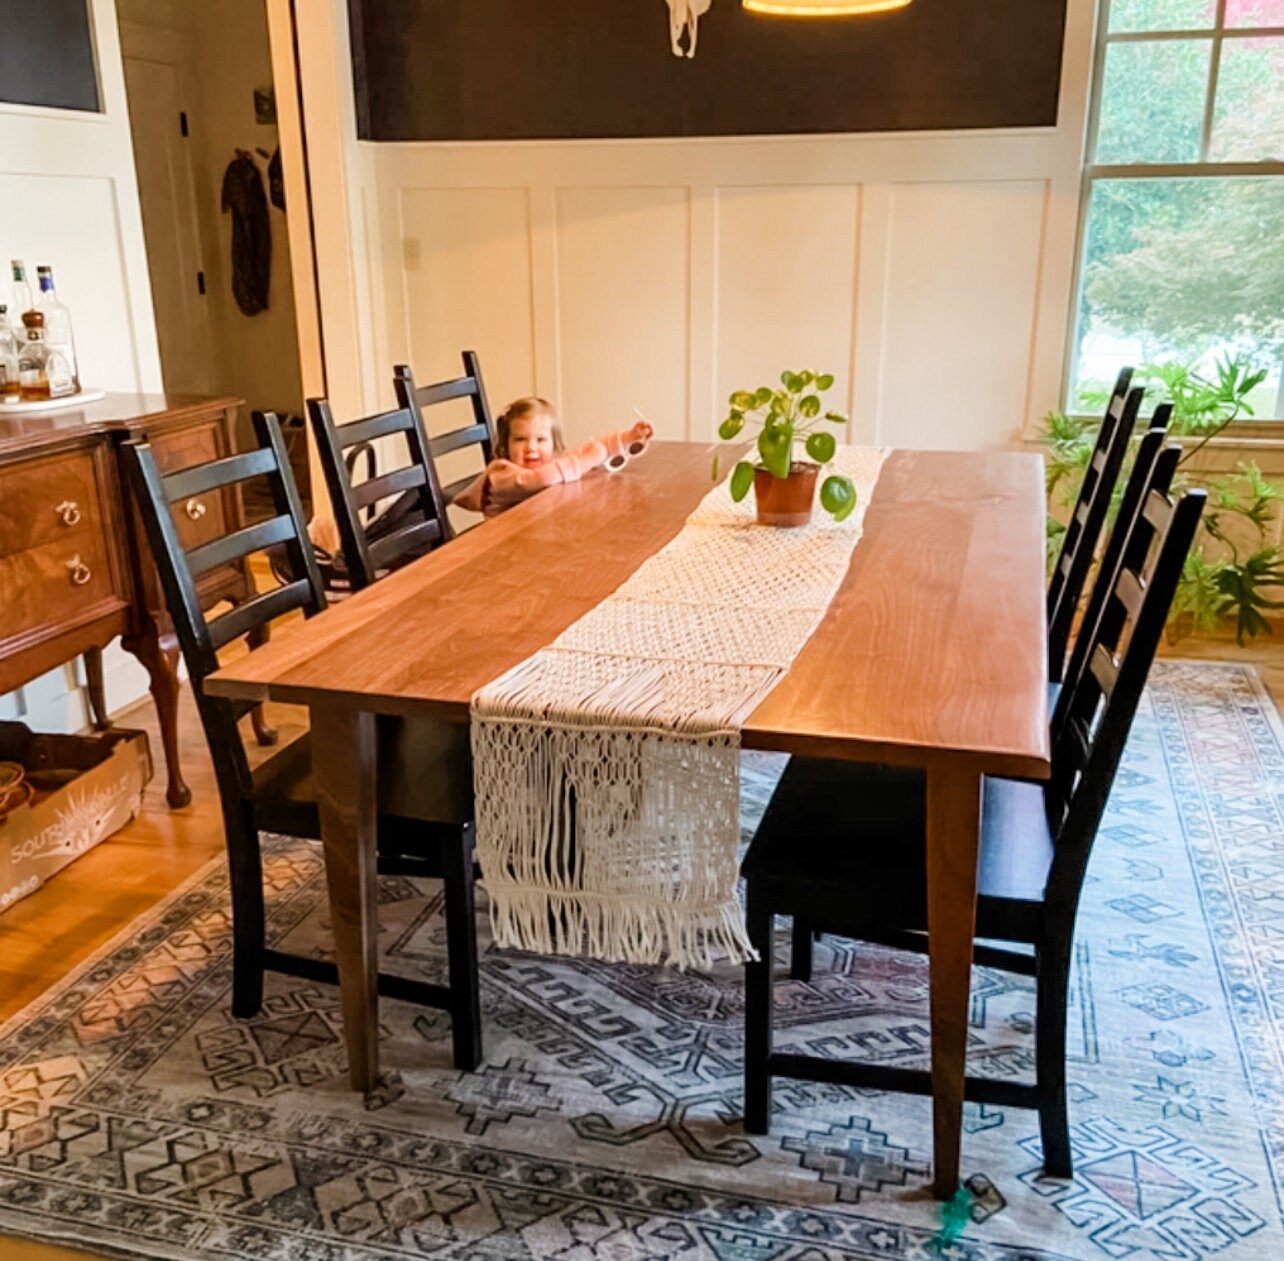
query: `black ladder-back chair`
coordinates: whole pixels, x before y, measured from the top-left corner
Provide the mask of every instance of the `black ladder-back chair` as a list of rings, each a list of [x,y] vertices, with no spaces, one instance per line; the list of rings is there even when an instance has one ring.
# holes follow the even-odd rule
[[[217,650],[250,629],[296,609],[309,617],[325,609],[325,598],[276,416],[255,412],[253,421],[260,448],[163,477],[146,442],[126,445],[126,463],[185,660],[212,757],[223,810],[231,881],[234,949],[233,1015],[245,1019],[260,1011],[265,969],[327,983],[338,982],[335,964],[266,947],[260,830],[316,840],[320,838],[320,821],[311,774],[310,739],[304,735],[252,770],[247,760],[237,724],[252,704],[205,694],[203,682],[218,667]],[[379,873],[444,879],[450,979],[448,987],[380,974],[378,993],[450,1011],[455,1067],[474,1069],[482,1052],[474,920],[473,829],[469,820],[470,790],[454,809],[440,801],[442,821],[426,821],[418,807],[432,797],[429,789],[405,790],[380,781]],[[171,506],[190,497],[256,477],[268,478],[275,516],[185,552],[174,525]],[[290,581],[208,621],[196,596],[195,577],[210,567],[269,547],[283,549]],[[449,749],[431,748],[421,760],[403,723],[381,725],[381,772],[387,759],[390,775],[409,770],[428,781],[433,769],[468,774],[467,758],[452,769]],[[392,746],[390,759],[382,757],[385,734]]]
[[[474,418],[472,423],[455,430],[429,438],[429,451],[433,462],[452,452],[474,445],[479,446],[484,465],[494,458],[497,435],[484,387],[478,354],[465,350],[462,354],[464,373],[460,378],[417,387],[409,365],[397,365],[394,369],[394,386],[399,407],[415,410],[425,433],[428,429],[423,423],[423,413],[427,408],[462,398],[470,399]],[[433,483],[437,509],[447,541],[455,536],[446,513],[446,506],[475,479],[476,473],[443,486],[437,478],[434,465]]]
[[[1156,408],[1147,431],[1139,442],[1135,459],[1120,501],[1114,527],[1108,535],[1078,634],[1071,648],[1068,663],[1064,666],[1062,682],[1051,684],[1053,721],[1052,726],[1054,737],[1059,728],[1055,718],[1061,692],[1082,675],[1092,644],[1092,632],[1113,586],[1128,535],[1144,496],[1152,488],[1168,489],[1181,455],[1180,448],[1165,443],[1172,412],[1172,403],[1163,403]]]
[[[415,409],[405,407],[343,424],[336,423],[326,398],[308,399],[307,407],[340,538],[344,561],[353,591],[370,586],[380,572],[395,569],[426,553],[448,537],[441,492],[421,420]],[[352,455],[373,450],[370,443],[404,433],[410,463],[354,485]],[[378,527],[368,511],[396,495]]]
[[[1166,454],[1142,474],[1149,481],[1113,577],[1101,576],[1109,591],[1093,629],[1087,669],[1064,691],[1062,732],[1054,741],[1049,785],[994,778],[984,780],[975,938],[1033,946],[1033,953],[977,944],[976,963],[1037,978],[1036,1080],[1033,1084],[968,1076],[964,1098],[988,1104],[1038,1108],[1046,1172],[1069,1177],[1071,1161],[1065,1094],[1065,1044],[1067,985],[1077,904],[1091,847],[1206,495],[1194,490],[1175,500],[1165,490],[1176,461]],[[790,914],[827,933],[921,952],[926,950],[925,779],[920,771],[794,757],[781,779],[745,859],[749,934],[761,958],[746,968],[745,1125],[752,1134],[768,1132],[772,1076],[931,1094],[930,1072],[772,1051],[772,958],[774,917]],[[794,948],[811,952],[811,935],[795,933]],[[807,972],[811,959],[794,957],[797,971]]]
[[[1098,432],[1097,440],[1067,526],[1047,594],[1049,680],[1054,684],[1062,681],[1066,653],[1075,614],[1094,556],[1145,392],[1140,388],[1129,390],[1132,369],[1123,369]]]

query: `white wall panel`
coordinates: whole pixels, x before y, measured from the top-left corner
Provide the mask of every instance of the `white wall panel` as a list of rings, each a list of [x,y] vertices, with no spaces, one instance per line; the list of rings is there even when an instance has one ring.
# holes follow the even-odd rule
[[[903,446],[960,449],[1003,446],[1019,439],[1030,372],[1046,187],[1043,180],[903,184],[891,188],[884,262],[886,268],[877,439]]]
[[[37,263],[53,264],[60,297],[71,306],[75,325],[82,383],[89,386],[130,392],[156,383],[142,376],[135,354],[136,340],[122,255],[117,247],[119,232],[114,182],[105,177],[0,173],[0,241],[6,242],[5,271],[10,256],[25,258],[33,283]]]
[[[402,269],[407,324],[405,341],[417,379],[422,383],[460,375],[460,351],[470,348],[479,352],[491,401],[496,410],[512,398],[531,393],[535,383],[531,276],[529,196],[524,188],[433,189],[405,188],[401,195]]]
[[[556,300],[560,372],[560,403],[569,439],[576,441],[633,423],[632,408],[636,406],[653,422],[660,438],[688,437],[687,404],[690,206],[688,188],[564,187],[557,191],[556,226]]]
[[[835,374],[835,385],[825,400],[840,411],[851,407],[851,366],[860,192],[858,186],[783,186],[720,188],[717,194],[717,271],[715,420],[724,415],[728,395],[734,390],[777,384],[782,370],[810,369]]]

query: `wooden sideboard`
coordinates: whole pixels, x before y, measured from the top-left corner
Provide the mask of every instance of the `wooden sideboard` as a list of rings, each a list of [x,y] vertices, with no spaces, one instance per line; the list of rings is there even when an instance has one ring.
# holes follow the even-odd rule
[[[159,717],[168,775],[167,800],[176,808],[191,800],[178,758],[177,715],[179,650],[140,522],[128,498],[120,455],[123,443],[141,437],[151,443],[162,471],[169,472],[233,453],[238,399],[178,395],[112,394],[78,409],[23,416],[0,415],[0,696],[76,656],[85,656],[91,704],[97,725],[106,726],[101,651],[115,636],[146,668]],[[244,514],[237,489],[191,499],[174,512],[180,536],[189,548],[242,524]],[[239,562],[204,574],[197,585],[205,608],[222,601],[241,602],[253,592],[247,569]],[[265,743],[272,738],[258,720],[255,729]]]

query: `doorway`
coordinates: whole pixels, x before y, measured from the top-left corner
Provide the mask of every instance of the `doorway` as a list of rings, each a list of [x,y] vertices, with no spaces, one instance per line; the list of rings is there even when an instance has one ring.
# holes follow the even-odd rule
[[[307,466],[303,421],[303,389],[287,213],[307,213],[306,205],[289,206],[284,192],[273,66],[265,0],[221,0],[216,6],[183,0],[117,0],[132,138],[165,390],[241,398],[239,445],[252,445],[251,411],[274,411],[282,418],[306,498]]]

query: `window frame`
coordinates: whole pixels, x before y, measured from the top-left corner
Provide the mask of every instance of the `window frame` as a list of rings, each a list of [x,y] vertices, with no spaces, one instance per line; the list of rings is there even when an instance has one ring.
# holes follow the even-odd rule
[[[1109,32],[1113,0],[1099,0],[1083,153],[1071,299],[1072,307],[1061,384],[1061,401],[1069,411],[1071,387],[1076,374],[1083,310],[1084,256],[1089,208],[1094,184],[1098,181],[1136,179],[1284,177],[1284,159],[1220,162],[1209,159],[1223,47],[1227,41],[1255,38],[1284,38],[1284,25],[1226,27],[1227,0],[1216,0],[1212,26],[1196,29]],[[1119,43],[1168,42],[1198,40],[1211,43],[1198,161],[1179,163],[1097,163],[1095,159],[1100,126],[1105,64],[1109,45]],[[1284,427],[1284,416],[1240,421],[1233,428],[1274,424]]]

